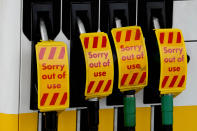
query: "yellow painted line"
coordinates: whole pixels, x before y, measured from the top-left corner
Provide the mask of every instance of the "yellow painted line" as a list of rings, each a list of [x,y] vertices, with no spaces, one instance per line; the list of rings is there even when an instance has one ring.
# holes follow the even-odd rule
[[[37,124],[38,120],[37,117],[38,117],[37,113],[24,113],[19,115],[17,114],[6,114],[0,113],[0,131],[37,131]],[[197,113],[197,106],[183,106],[179,107],[174,107],[174,123],[173,130],[176,131],[196,131],[197,129],[196,123]],[[76,111],[64,111],[58,113],[58,131],[76,131]],[[151,119],[151,108],[149,107],[140,107],[142,108],[137,108],[136,115],[136,123],[137,121],[136,127],[136,131],[150,131]],[[99,113],[100,121],[99,127],[99,131],[113,131],[113,127],[114,111],[113,109],[101,109]]]

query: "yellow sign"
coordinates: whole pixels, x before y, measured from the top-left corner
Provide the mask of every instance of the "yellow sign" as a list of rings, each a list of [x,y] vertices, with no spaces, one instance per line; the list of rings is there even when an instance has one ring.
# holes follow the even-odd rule
[[[44,42],[39,42],[36,46],[36,57],[37,61],[38,81],[38,107],[40,111],[50,111],[63,110],[68,107],[69,107],[69,67],[68,62],[67,47],[65,43],[61,42],[47,41],[42,41]]]
[[[161,70],[160,77],[160,82],[159,89],[162,95],[163,94],[168,94],[170,93],[176,95],[183,91],[186,87],[187,69],[187,57],[185,45],[183,37],[181,30],[177,29],[156,29],[155,31],[159,47],[160,55],[160,61],[161,65],[160,70]]]
[[[99,33],[85,33],[80,35],[80,37],[83,49],[86,63],[86,86],[85,93],[86,99],[94,98],[98,97],[102,97],[110,95],[112,93],[113,85],[114,73],[114,69],[112,53],[110,43],[107,34],[102,32],[97,32]]]
[[[122,91],[135,90],[137,91],[147,86],[148,80],[148,69],[147,54],[144,40],[142,32],[140,27],[136,26],[132,26],[128,27],[116,28],[112,29],[112,35],[113,37],[118,59],[119,75],[119,84],[118,86],[121,92]]]

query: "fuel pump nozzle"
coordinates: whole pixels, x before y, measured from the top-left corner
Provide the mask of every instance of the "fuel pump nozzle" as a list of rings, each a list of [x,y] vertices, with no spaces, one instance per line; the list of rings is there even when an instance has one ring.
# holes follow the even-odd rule
[[[135,131],[136,121],[136,103],[135,94],[135,90],[131,90],[129,91],[125,91],[124,94],[123,102],[124,106],[123,109],[124,107],[124,121],[125,131]],[[120,28],[122,27],[121,20],[119,18],[115,18],[116,28]]]
[[[48,40],[48,35],[46,27],[44,22],[42,18],[40,21],[40,29],[41,39],[44,41],[48,41],[49,39]]]
[[[172,125],[173,127],[173,94],[164,94],[162,95],[161,96],[161,103],[162,119],[163,131],[172,131],[173,129]],[[153,17],[153,24],[155,29],[160,29],[159,19],[155,17]]]
[[[88,99],[88,117],[89,131],[98,131],[99,117],[99,99],[97,98],[90,98],[92,99]],[[83,23],[79,17],[77,20],[77,21],[80,34],[85,33],[86,33],[86,31]]]
[[[52,111],[50,112],[39,112],[39,122],[38,131],[57,131],[57,113],[56,111]],[[40,29],[41,37],[42,41],[47,41],[49,40],[46,27],[43,19],[40,19]]]

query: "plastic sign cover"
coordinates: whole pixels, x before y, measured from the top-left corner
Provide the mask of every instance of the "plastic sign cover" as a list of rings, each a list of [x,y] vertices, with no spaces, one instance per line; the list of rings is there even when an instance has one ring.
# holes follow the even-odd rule
[[[143,35],[140,27],[136,26],[131,26],[129,27],[115,28],[111,30],[116,50],[118,59],[119,77],[119,84],[118,86],[121,92],[122,91],[135,90],[137,91],[147,86],[148,80],[148,69],[147,54]]]
[[[85,93],[86,99],[94,98],[99,97],[104,97],[109,95],[112,93],[113,85],[114,73],[114,69],[112,53],[110,43],[107,34],[102,32],[97,32],[99,33],[85,33],[80,35],[80,37],[84,53],[86,65],[86,86]]]
[[[61,42],[47,41],[42,41],[44,42],[39,42],[36,46],[36,56],[37,62],[38,82],[38,107],[40,111],[50,111],[63,110],[69,107],[69,67],[68,62],[67,47],[65,43]]]
[[[170,93],[176,95],[183,91],[186,87],[187,69],[187,57],[185,45],[183,37],[181,30],[177,29],[156,29],[155,31],[159,47],[160,55],[160,61],[161,65],[160,70],[161,70],[160,77],[160,82],[159,89],[161,93],[162,94],[166,94]]]

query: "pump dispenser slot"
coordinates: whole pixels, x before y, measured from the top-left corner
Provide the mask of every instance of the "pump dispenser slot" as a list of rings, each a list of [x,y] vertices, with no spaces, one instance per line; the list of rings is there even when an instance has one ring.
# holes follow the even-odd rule
[[[88,33],[89,29],[91,31],[95,31],[95,33],[98,29],[98,14],[99,8],[98,10],[99,1],[97,0],[86,0],[88,1],[80,0],[63,0],[62,3],[63,7],[62,5],[62,29],[64,34],[69,38],[71,38],[71,35],[77,32],[74,32],[78,29],[76,20],[78,16],[84,23],[85,27]],[[87,17],[88,17],[88,19],[84,18]],[[86,17],[81,17],[84,16]],[[76,35],[77,37],[77,34]]]
[[[50,36],[50,39],[52,34],[49,32],[53,32],[53,26],[52,28],[53,22],[52,20],[53,12],[49,10],[52,9],[52,5],[48,3],[49,4],[32,4],[32,19],[33,17],[32,22],[32,32],[31,37],[32,35],[32,40],[38,39],[41,36],[39,28],[40,28],[39,23],[40,25],[40,19],[42,19],[47,22],[45,22],[46,24],[46,26],[48,30],[49,38]]]
[[[109,18],[110,22],[110,26],[111,24],[114,28],[116,26],[115,23],[115,19],[116,17],[122,20],[122,25],[128,25],[129,19],[128,15],[126,14],[130,13],[128,11],[128,3],[114,3],[109,5],[110,17],[109,15],[110,19]]]
[[[85,29],[85,30],[89,31],[90,29],[90,22],[88,18],[90,17],[90,13],[87,11],[83,10],[81,11],[77,11],[76,14],[77,18],[78,18],[83,22]]]
[[[40,40],[39,23],[41,17],[45,22],[48,30],[48,34],[51,39],[54,39],[60,30],[60,14],[61,1],[59,0],[47,0],[43,1],[35,0],[24,0],[23,3],[23,10],[24,8],[23,15],[23,31],[27,38],[32,41],[38,41]]]

